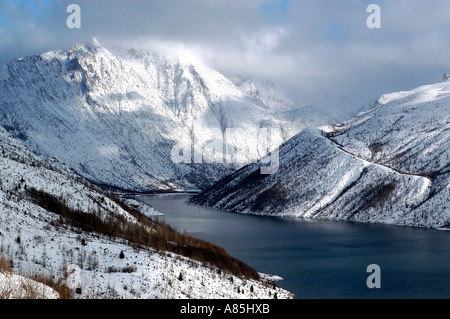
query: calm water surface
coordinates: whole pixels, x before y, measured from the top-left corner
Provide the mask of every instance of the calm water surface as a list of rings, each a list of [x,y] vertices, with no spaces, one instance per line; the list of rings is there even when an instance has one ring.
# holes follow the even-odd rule
[[[450,298],[450,232],[397,226],[375,225],[328,221],[309,221],[298,219],[255,216],[228,213],[184,204],[189,195],[142,195],[137,198],[144,201],[165,214],[164,219],[175,228],[196,237],[204,239],[224,247],[231,255],[243,261],[261,272],[276,274],[284,278],[278,285],[293,292],[297,298]],[[381,268],[381,289],[369,289],[366,285],[367,276],[366,269],[369,264],[378,264]]]

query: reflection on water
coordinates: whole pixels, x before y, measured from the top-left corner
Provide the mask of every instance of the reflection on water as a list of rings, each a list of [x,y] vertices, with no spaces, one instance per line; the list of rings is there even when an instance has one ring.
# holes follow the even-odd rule
[[[164,219],[175,228],[224,247],[229,253],[260,271],[280,275],[285,279],[278,285],[290,290],[299,298],[450,298],[450,232],[394,226],[327,221],[316,221],[299,219],[235,214],[183,204],[189,195],[147,195],[137,198],[148,203],[165,214]],[[381,289],[368,289],[366,285],[366,267],[370,264],[378,264],[381,268]]]

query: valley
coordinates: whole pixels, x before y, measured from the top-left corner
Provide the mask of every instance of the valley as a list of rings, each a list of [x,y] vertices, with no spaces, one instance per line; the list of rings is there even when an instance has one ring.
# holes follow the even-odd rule
[[[24,292],[5,289],[23,281],[30,287],[44,287],[43,298],[271,298],[395,297],[435,298],[448,294],[448,281],[438,279],[448,277],[447,232],[450,228],[450,83],[448,79],[406,91],[384,94],[369,108],[342,122],[323,108],[287,95],[288,89],[268,80],[252,80],[242,77],[228,77],[213,69],[150,52],[109,48],[94,39],[65,50],[58,50],[12,60],[2,67],[0,74],[0,279],[8,279],[7,284],[0,284],[0,296],[23,296]],[[396,275],[386,274],[391,285],[383,295],[369,293],[356,273],[373,262],[383,264]],[[403,286],[403,281],[413,282],[413,277],[429,271],[418,283],[436,288],[422,294],[417,285]],[[323,96],[310,96],[309,101],[327,101]],[[310,282],[308,278],[323,277],[320,282]],[[177,197],[154,195],[178,193]]]

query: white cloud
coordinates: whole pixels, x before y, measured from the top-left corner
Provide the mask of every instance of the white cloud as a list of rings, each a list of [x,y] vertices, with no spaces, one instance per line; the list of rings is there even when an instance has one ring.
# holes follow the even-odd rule
[[[279,46],[280,42],[280,38],[288,36],[288,33],[284,27],[277,26],[273,27],[267,28],[258,31],[254,34],[250,35],[245,34],[242,36],[242,40],[247,51],[252,52],[263,54],[270,53]]]

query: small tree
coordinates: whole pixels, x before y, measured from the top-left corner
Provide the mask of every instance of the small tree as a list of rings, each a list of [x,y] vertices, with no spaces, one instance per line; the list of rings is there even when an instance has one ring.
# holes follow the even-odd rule
[[[119,258],[122,259],[126,258],[125,257],[123,250],[122,249],[119,255]]]
[[[183,280],[183,275],[181,271],[178,277],[178,280],[181,281]]]

